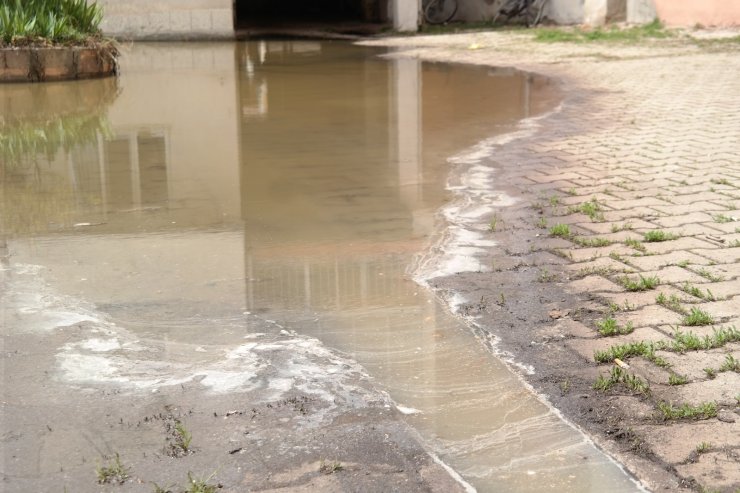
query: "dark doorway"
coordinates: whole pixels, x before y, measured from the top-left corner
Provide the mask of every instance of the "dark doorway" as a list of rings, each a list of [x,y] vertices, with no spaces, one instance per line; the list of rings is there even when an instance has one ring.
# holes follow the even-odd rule
[[[375,33],[384,27],[388,20],[388,0],[234,0],[235,28],[238,37],[249,37],[262,35],[311,34],[329,33],[366,35]]]

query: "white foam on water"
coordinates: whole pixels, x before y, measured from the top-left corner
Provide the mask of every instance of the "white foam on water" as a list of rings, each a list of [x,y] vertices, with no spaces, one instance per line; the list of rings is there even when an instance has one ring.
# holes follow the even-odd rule
[[[113,322],[107,314],[81,299],[55,292],[43,278],[45,267],[37,265],[16,264],[9,266],[2,279],[3,287],[0,297],[3,309],[3,329],[10,332],[27,333],[48,332],[75,325],[75,330],[69,332],[68,341],[56,350],[57,379],[81,387],[113,385],[124,391],[156,391],[161,388],[185,384],[199,385],[209,392],[220,393],[262,391],[259,398],[270,400],[278,399],[292,391],[301,391],[325,402],[327,406],[316,417],[314,423],[318,424],[324,415],[343,402],[350,404],[379,399],[379,394],[357,385],[369,378],[363,368],[355,362],[327,348],[317,339],[299,335],[283,328],[278,335],[252,333],[244,336],[245,341],[235,346],[208,346],[140,338],[134,332]],[[278,322],[262,320],[279,328]],[[385,395],[380,400],[389,400]]]
[[[5,330],[13,330],[19,332],[48,332],[61,327],[67,327],[86,322],[101,322],[94,311],[94,307],[75,298],[58,294],[49,289],[42,276],[44,267],[38,265],[24,264],[11,264],[7,272],[4,276],[4,288],[0,296],[0,302],[5,307],[13,308],[4,312],[8,319],[4,321]]]
[[[116,338],[105,340],[96,338],[92,338],[83,342],[81,346],[85,349],[95,352],[106,352],[115,350],[120,348],[121,346]]]
[[[396,409],[400,412],[405,415],[409,415],[420,414],[422,413],[422,411],[414,408],[403,406],[397,404]]]
[[[468,149],[448,158],[448,162],[456,167],[445,188],[455,195],[454,201],[443,208],[440,212],[446,223],[445,229],[437,241],[424,255],[420,257],[412,268],[412,274],[415,280],[426,287],[432,279],[467,272],[488,272],[492,270],[485,260],[486,250],[497,245],[490,237],[488,218],[492,217],[498,208],[510,206],[516,203],[518,199],[496,190],[496,169],[485,162],[495,156],[496,149],[503,145],[533,135],[540,126],[540,121],[550,114],[540,116],[523,120],[514,132],[485,139]]]

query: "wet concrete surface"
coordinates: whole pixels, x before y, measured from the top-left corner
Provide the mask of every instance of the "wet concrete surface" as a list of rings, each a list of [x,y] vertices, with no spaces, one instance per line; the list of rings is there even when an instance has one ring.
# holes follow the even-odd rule
[[[637,486],[619,468],[535,396],[495,354],[495,341],[472,331],[413,279],[413,268],[434,265],[451,272],[486,236],[463,239],[460,250],[420,256],[443,229],[437,210],[453,196],[445,186],[449,170],[448,157],[460,151],[485,152],[480,139],[509,131],[519,119],[545,112],[558,98],[549,80],[512,71],[424,64],[416,60],[382,60],[377,50],[306,41],[194,45],[138,45],[124,53],[121,80],[103,90],[80,93],[74,85],[52,87],[63,96],[94,95],[79,111],[51,108],[31,125],[5,126],[2,227],[6,250],[2,266],[3,376],[3,483],[7,491],[153,490],[152,484],[185,486],[189,471],[226,490],[439,491],[477,487],[481,491],[633,491]],[[132,477],[122,486],[97,485],[95,472],[118,454]],[[177,422],[192,435],[192,448],[172,455]],[[482,213],[511,199],[499,193],[481,200]],[[472,177],[484,189],[490,178],[481,171]],[[39,96],[35,89],[20,87],[32,104]],[[456,481],[444,461],[470,484]]]

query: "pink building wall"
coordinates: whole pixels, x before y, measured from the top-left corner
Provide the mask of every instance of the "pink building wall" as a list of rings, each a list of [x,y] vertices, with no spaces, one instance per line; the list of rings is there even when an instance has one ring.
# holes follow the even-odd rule
[[[706,26],[740,26],[740,0],[654,0],[658,18],[668,26],[692,26],[699,24]]]

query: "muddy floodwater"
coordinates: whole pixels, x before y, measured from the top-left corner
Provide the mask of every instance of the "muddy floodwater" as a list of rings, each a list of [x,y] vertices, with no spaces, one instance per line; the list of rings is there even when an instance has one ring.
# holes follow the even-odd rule
[[[506,69],[427,64],[413,59],[381,57],[382,51],[326,41],[265,41],[244,44],[139,44],[124,48],[121,78],[45,85],[0,85],[0,292],[2,321],[2,481],[6,491],[109,491],[95,482],[95,462],[120,451],[125,460],[157,443],[132,442],[123,424],[142,406],[171,408],[181,391],[190,406],[210,414],[206,404],[241,395],[255,396],[253,405],[300,391],[324,410],[362,396],[386,396],[429,450],[480,492],[635,492],[639,487],[613,462],[533,394],[496,354],[495,340],[473,332],[423,285],[426,279],[471,267],[467,250],[487,245],[483,231],[467,247],[460,234],[456,248],[437,248],[447,231],[445,217],[455,213],[456,188],[464,187],[468,178],[489,189],[480,194],[482,206],[504,206],[517,198],[496,192],[495,176],[485,169],[485,152],[496,152],[480,142],[517,129],[520,120],[551,112],[559,102],[552,81]],[[120,486],[132,491],[153,491],[145,482]],[[217,474],[229,477],[231,466],[213,462]],[[356,374],[366,387],[352,387],[345,375]],[[466,155],[475,155],[477,170],[464,166]],[[264,470],[280,468],[263,457]],[[224,481],[228,491],[247,491]],[[313,426],[320,427],[322,415],[315,415]]]

